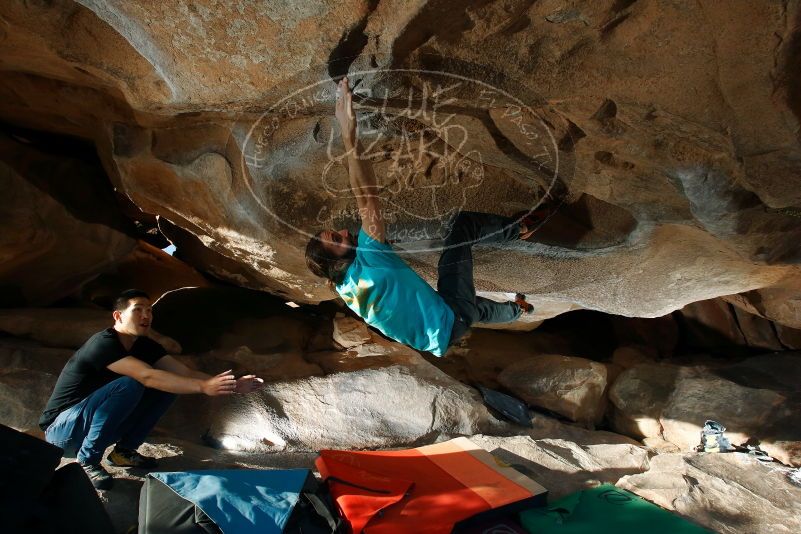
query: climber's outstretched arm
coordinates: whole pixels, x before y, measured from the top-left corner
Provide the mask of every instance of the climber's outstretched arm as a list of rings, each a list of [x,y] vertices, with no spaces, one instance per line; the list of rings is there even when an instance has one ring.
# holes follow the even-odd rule
[[[352,95],[347,77],[344,77],[339,83],[339,88],[335,114],[341,130],[343,142],[347,153],[346,159],[351,188],[356,198],[362,225],[362,229],[375,239],[381,242],[385,241],[385,228],[381,210],[378,185],[372,167],[372,163],[362,157],[363,148],[358,139],[356,128],[356,119],[352,104]]]

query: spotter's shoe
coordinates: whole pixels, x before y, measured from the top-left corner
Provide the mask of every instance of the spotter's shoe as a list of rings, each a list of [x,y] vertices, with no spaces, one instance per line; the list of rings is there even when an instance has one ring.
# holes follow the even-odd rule
[[[152,468],[157,467],[157,462],[154,458],[142,455],[136,451],[115,447],[108,455],[106,459],[108,463],[114,466],[119,467]]]
[[[99,464],[86,464],[80,463],[80,464],[93,486],[97,489],[104,490],[110,490],[113,486],[114,480],[110,473],[109,473]]]

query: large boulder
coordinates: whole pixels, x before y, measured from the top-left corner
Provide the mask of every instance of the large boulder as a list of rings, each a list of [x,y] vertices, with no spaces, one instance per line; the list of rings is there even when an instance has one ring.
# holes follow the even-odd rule
[[[39,431],[38,420],[55,385],[57,376],[45,372],[25,369],[0,369],[0,423],[21,431]]]
[[[801,466],[801,415],[801,390],[798,385],[801,356],[797,353],[778,353],[773,355],[752,357],[733,364],[714,367],[689,367],[664,364],[647,364],[636,366],[622,373],[610,390],[609,397],[612,404],[611,426],[617,431],[636,438],[662,438],[674,444],[685,452],[700,444],[700,433],[707,419],[718,421],[727,428],[726,434],[735,445],[758,444],[773,457],[789,465]]]
[[[235,349],[221,349],[202,354],[197,357],[188,357],[192,365],[202,368],[210,374],[215,375],[228,369],[232,370],[235,375],[254,374],[266,381],[274,382],[325,374],[319,365],[308,362],[298,350],[291,350],[258,354],[253,352],[248,346],[242,346]]]
[[[666,364],[644,364],[628,369],[619,375],[609,391],[609,399],[611,403],[611,425],[614,430],[628,436],[643,438],[661,436],[660,418],[678,378],[679,368]]]
[[[50,347],[58,347],[76,349],[85,343],[93,334],[110,327],[114,324],[111,312],[93,309],[56,308],[21,308],[19,309],[0,309],[0,331],[19,337],[29,339]]]
[[[744,351],[747,344],[745,336],[739,326],[733,307],[727,302],[721,299],[713,299],[691,303],[681,309],[679,315],[682,319],[684,340],[690,347],[709,350],[719,350],[723,348],[729,351],[738,350]]]
[[[753,457],[741,453],[713,454],[664,454],[651,458],[649,471],[623,477],[616,485],[633,492],[669,510],[673,510],[714,531],[729,534],[789,534],[801,531],[801,489],[790,482],[787,476],[787,470],[764,464]]]
[[[430,362],[450,375],[464,382],[478,384],[495,389],[499,388],[498,375],[505,368],[523,359],[542,354],[559,354],[570,355],[582,352],[576,347],[570,332],[564,333],[546,332],[538,329],[531,332],[518,332],[511,335],[507,332],[472,328],[458,345],[450,347],[444,358],[425,356]]]
[[[206,417],[209,422],[208,438],[223,448],[256,451],[295,450],[318,450],[324,448],[374,448],[407,446],[455,436],[487,432],[504,426],[492,417],[482,403],[478,392],[452,379],[417,356],[404,354],[400,360],[379,356],[372,358],[347,358],[343,364],[334,366],[326,376],[268,383],[262,391],[245,396],[221,398],[213,402]],[[359,368],[348,367],[348,360],[361,362]]]
[[[758,439],[763,430],[771,420],[777,417],[780,406],[786,401],[785,396],[770,390],[744,387],[730,381],[711,376],[681,378],[677,383],[659,419],[662,429],[662,436],[686,451],[700,444],[700,432],[706,420],[711,419],[723,422],[727,429],[727,435],[734,444],[743,444],[751,438]]]
[[[578,422],[593,424],[600,422],[606,406],[604,394],[607,386],[607,368],[602,364],[582,358],[559,355],[546,354],[524,359],[505,368],[498,377],[500,383],[529,404],[546,408]]]

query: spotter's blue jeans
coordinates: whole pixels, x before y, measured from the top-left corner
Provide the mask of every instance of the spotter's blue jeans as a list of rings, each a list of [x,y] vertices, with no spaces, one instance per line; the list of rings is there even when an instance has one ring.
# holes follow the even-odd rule
[[[175,399],[177,395],[144,387],[141,383],[129,377],[121,377],[103,386],[77,404],[60,413],[45,433],[45,438],[49,443],[64,449],[64,456],[76,456],[80,463],[94,465],[99,463],[106,448],[115,442],[119,447],[134,450],[144,442],[145,438]]]

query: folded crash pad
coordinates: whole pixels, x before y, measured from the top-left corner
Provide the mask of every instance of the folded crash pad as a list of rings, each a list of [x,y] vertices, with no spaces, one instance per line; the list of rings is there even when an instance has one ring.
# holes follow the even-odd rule
[[[520,513],[520,520],[526,530],[532,534],[624,534],[636,532],[651,534],[705,534],[711,532],[681,517],[659,507],[631,493],[609,484],[603,485],[571,494],[545,507],[535,508]]]
[[[182,472],[165,472],[149,474],[141,491],[139,517],[139,534],[172,533],[275,534],[294,531],[289,526],[297,523],[302,494],[307,498],[316,483],[311,472],[306,469],[284,470],[217,470]],[[323,518],[321,530],[306,528],[302,532],[333,532],[334,528],[329,528]],[[317,514],[315,507],[309,506],[305,513]]]
[[[413,449],[394,451],[349,451],[323,450],[317,460],[317,466],[341,512],[354,534],[375,534],[404,532],[427,533],[445,533],[468,527],[477,522],[544,503],[547,492],[542,486],[497,459],[464,437],[441,443]]]

